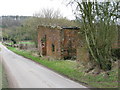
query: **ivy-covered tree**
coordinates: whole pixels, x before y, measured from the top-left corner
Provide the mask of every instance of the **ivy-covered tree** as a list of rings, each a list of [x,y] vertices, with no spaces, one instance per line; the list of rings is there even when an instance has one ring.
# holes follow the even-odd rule
[[[119,2],[98,2],[97,0],[93,0],[92,2],[89,0],[75,0],[72,2],[76,3],[73,5],[77,5],[77,18],[82,24],[82,28],[81,26],[83,36],[84,36],[90,56],[90,61],[95,64],[101,69],[106,70],[111,70],[112,62],[111,63],[112,57],[111,52],[112,46],[115,40],[116,40],[117,34],[117,29],[118,13],[119,8],[118,7],[120,4]]]

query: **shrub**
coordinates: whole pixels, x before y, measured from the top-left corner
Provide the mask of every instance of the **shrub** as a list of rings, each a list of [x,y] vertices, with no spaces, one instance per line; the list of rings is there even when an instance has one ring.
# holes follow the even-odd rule
[[[115,48],[113,49],[112,50],[112,56],[118,58],[116,59],[120,59],[120,48]]]

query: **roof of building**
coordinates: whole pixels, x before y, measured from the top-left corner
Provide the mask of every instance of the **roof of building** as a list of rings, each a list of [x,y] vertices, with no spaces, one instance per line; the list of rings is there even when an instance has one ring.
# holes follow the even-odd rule
[[[62,29],[68,29],[75,30],[79,30],[81,28],[77,27],[62,27]]]
[[[54,26],[47,26],[39,25],[38,28],[41,27],[53,28],[56,29],[54,28],[60,29],[64,29],[75,30],[79,30],[81,28],[77,27],[66,27]]]

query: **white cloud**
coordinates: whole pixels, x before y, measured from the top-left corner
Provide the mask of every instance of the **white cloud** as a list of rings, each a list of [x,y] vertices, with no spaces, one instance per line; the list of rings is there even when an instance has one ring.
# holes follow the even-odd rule
[[[38,11],[43,8],[49,8],[60,9],[61,13],[65,16],[70,19],[73,19],[74,17],[73,12],[72,14],[72,10],[70,6],[69,7],[65,7],[67,6],[61,2],[63,2],[63,0],[1,0],[0,11],[0,15],[30,15],[28,16],[34,15],[32,14]]]

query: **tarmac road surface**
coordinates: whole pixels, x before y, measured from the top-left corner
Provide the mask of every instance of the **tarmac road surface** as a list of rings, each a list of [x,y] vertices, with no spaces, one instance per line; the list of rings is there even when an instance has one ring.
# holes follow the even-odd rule
[[[60,75],[49,69],[30,60],[16,54],[9,50],[4,46],[0,43],[0,49],[1,47],[0,56],[0,60],[2,60],[4,66],[6,71],[9,84],[9,87],[12,88],[86,88],[85,86],[81,85],[80,84],[65,77]]]

